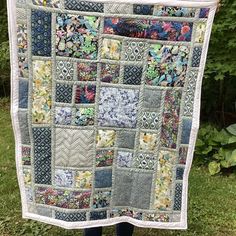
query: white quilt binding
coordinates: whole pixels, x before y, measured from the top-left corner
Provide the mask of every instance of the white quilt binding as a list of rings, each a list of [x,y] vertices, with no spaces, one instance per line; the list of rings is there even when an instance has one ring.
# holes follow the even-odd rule
[[[8,23],[10,51],[11,73],[11,97],[10,112],[15,140],[15,157],[18,182],[20,190],[22,213],[22,218],[35,220],[49,224],[62,227],[66,229],[77,229],[101,226],[107,226],[116,224],[120,222],[128,222],[139,227],[166,229],[187,229],[188,225],[187,223],[188,185],[189,174],[192,162],[195,144],[199,127],[200,110],[201,102],[201,88],[207,54],[213,21],[219,0],[140,0],[101,0],[103,1],[95,0],[91,0],[89,1],[104,3],[112,3],[159,4],[169,6],[196,7],[202,8],[209,7],[210,9],[206,29],[205,38],[203,46],[202,54],[196,86],[194,102],[192,125],[190,136],[189,146],[183,180],[182,204],[181,213],[181,222],[157,222],[137,220],[126,216],[112,218],[108,219],[79,222],[69,222],[35,214],[29,212],[27,206],[26,195],[24,189],[24,181],[22,173],[21,156],[21,136],[18,117],[17,115],[18,109],[18,100],[19,96],[18,91],[18,67],[16,30],[16,0],[7,0],[8,19]]]

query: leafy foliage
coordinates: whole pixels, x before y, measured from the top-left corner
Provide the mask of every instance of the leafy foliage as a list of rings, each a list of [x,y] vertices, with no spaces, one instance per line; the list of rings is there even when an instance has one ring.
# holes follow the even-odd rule
[[[211,125],[207,125],[203,127],[199,130],[195,153],[196,157],[204,164],[208,164],[209,173],[213,175],[220,172],[222,168],[228,168],[236,166],[236,123],[226,128],[219,131]]]
[[[7,13],[6,8],[2,8],[0,11],[0,23],[1,21],[0,28],[0,33],[1,31],[0,38],[0,82],[1,80],[0,87],[0,96],[5,96],[9,95],[10,91],[10,67],[9,50],[8,37],[7,18]]]
[[[205,121],[211,121],[216,122],[223,127],[231,123],[236,120],[235,112],[236,108],[235,109],[236,93],[235,94],[236,81],[236,24],[232,23],[236,21],[236,1],[228,0],[221,0],[221,7],[214,20],[206,65],[203,83],[201,119]],[[232,115],[227,113],[234,113],[233,118]]]

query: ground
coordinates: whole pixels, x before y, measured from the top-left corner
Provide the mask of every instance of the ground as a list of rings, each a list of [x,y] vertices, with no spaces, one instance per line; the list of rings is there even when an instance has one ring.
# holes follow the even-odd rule
[[[184,231],[177,230],[173,231],[169,230],[160,230],[144,228],[135,228],[134,236],[168,236],[172,235],[195,236],[202,236],[206,235],[211,236],[219,236],[236,235],[236,183],[236,175],[224,176],[220,175],[216,176],[210,176],[207,170],[193,165],[190,174],[189,188],[188,219],[188,230]],[[53,236],[82,236],[82,230],[65,230],[61,228],[45,224],[30,220],[21,219],[21,207],[18,184],[17,182],[15,162],[14,138],[9,110],[9,99],[0,99],[0,177],[0,236],[44,236],[48,235]],[[104,228],[104,236],[114,236],[114,226]]]

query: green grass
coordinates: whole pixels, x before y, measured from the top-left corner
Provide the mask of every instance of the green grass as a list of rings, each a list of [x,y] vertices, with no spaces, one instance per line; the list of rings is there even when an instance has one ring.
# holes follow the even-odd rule
[[[234,175],[227,177],[221,175],[212,177],[208,173],[206,169],[193,167],[190,174],[189,193],[188,228],[187,231],[174,230],[160,230],[135,227],[134,236],[164,236],[175,235],[192,236],[196,235],[201,236],[206,235],[215,236],[236,235],[236,176]],[[82,235],[82,230],[65,230],[61,228],[45,224],[30,220],[21,219],[21,206],[15,166],[14,153],[14,140],[9,111],[9,101],[7,100],[0,100],[0,182],[0,236],[18,236],[22,235],[29,236],[42,236],[46,235],[55,236],[61,235],[63,236]],[[114,235],[114,226],[104,228],[104,235],[109,236]]]

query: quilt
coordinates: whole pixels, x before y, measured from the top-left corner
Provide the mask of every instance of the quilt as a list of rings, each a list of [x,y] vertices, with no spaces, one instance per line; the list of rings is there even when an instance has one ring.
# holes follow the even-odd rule
[[[199,128],[199,117],[202,80],[212,25],[217,5],[217,0],[93,0],[89,1],[75,0],[8,0],[8,11],[11,63],[11,116],[15,140],[15,157],[22,204],[22,217],[39,221],[69,229],[111,225],[121,222],[128,222],[140,227],[171,229],[187,229],[187,211],[188,181],[197,133]]]

